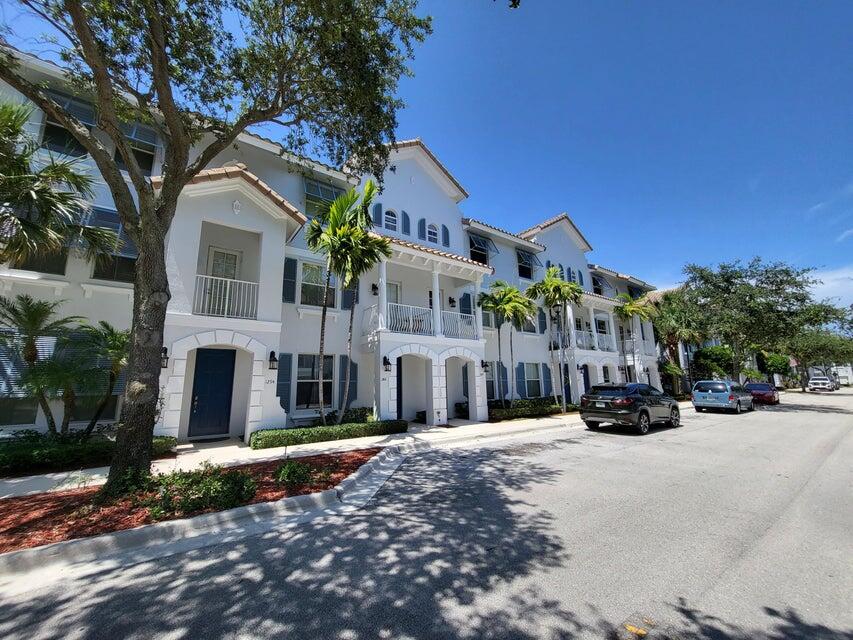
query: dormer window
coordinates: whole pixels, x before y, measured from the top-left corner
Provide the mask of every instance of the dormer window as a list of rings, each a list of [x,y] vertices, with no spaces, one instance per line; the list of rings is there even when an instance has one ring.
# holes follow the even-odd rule
[[[615,297],[615,290],[611,284],[604,278],[597,275],[592,276],[593,293],[607,297]]]
[[[491,239],[471,233],[469,233],[469,240],[470,258],[475,261],[485,265],[490,265],[490,256],[498,253],[497,247]]]
[[[384,219],[384,228],[391,231],[397,231],[398,227],[398,215],[393,211],[389,210],[385,212]]]
[[[438,242],[438,238],[439,234],[437,226],[434,224],[428,224],[427,227],[427,239],[429,242],[437,244]]]
[[[155,131],[149,127],[138,123],[131,124],[123,124],[122,127],[129,142],[134,156],[142,172],[146,176],[150,176],[152,172],[157,148],[157,139]],[[126,171],[127,169],[124,160],[116,148],[114,158],[120,170]]]
[[[310,217],[315,217],[319,215],[325,215],[328,211],[331,203],[344,192],[337,187],[311,179],[305,178],[305,187],[306,214]]]
[[[42,139],[42,147],[50,151],[74,157],[82,157],[88,153],[85,149],[69,131],[45,113],[45,122]],[[47,91],[49,97],[60,106],[62,110],[75,117],[90,129],[95,126],[95,113],[92,105],[62,93],[51,91]]]

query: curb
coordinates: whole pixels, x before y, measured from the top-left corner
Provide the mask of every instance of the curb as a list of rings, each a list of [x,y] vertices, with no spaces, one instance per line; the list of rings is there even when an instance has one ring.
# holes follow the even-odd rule
[[[423,441],[387,446],[335,487],[321,492],[284,498],[274,502],[259,503],[192,517],[144,525],[136,528],[90,537],[76,539],[0,554],[0,576],[11,577],[35,571],[50,571],[95,563],[100,566],[112,564],[127,565],[265,532],[325,515],[341,514],[364,506],[374,495],[409,455],[469,443],[501,441],[539,432],[571,428],[572,425],[560,424],[547,427],[540,427],[504,434],[484,434],[477,436],[462,436],[435,443]],[[173,545],[164,554],[162,545]]]

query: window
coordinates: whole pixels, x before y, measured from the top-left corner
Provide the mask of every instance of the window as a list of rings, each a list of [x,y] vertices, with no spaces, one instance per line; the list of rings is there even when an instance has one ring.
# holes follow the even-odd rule
[[[483,323],[483,327],[490,328],[496,328],[495,317],[493,312],[484,310],[482,313]]]
[[[490,362],[488,367],[485,372],[487,400],[493,400],[497,397],[495,381],[495,373],[499,364],[495,362]]]
[[[306,213],[310,218],[327,213],[330,205],[337,197],[343,193],[342,190],[327,184],[305,178],[305,187]]]
[[[524,323],[521,330],[527,333],[537,333],[537,330],[534,318],[527,318]]]
[[[92,419],[102,399],[102,396],[79,396],[76,401],[76,405],[72,414],[71,421],[88,421]],[[101,420],[114,420],[116,415],[118,395],[111,395],[104,410],[100,417]]]
[[[42,140],[42,147],[54,152],[74,157],[80,157],[86,155],[86,150],[66,128],[45,114],[45,122]],[[64,110],[69,113],[91,129],[95,124],[95,115],[93,106],[87,103],[62,93],[51,91],[47,91],[48,95]]]
[[[609,297],[614,297],[615,291],[611,284],[604,278],[600,276],[592,275],[593,291],[596,294]]]
[[[529,252],[518,249],[516,250],[518,266],[518,273],[519,277],[530,280],[534,278],[536,267],[542,265],[538,258],[533,254]]]
[[[434,243],[438,243],[438,227],[434,224],[429,224],[427,227],[427,241]]]
[[[35,423],[37,412],[37,401],[32,398],[26,398],[6,397],[0,399],[0,424],[9,425],[30,425]]]
[[[319,355],[298,354],[297,366],[296,409],[306,409],[319,407]],[[326,355],[323,360],[323,382],[324,406],[332,406],[333,370],[333,364],[334,356]]]
[[[608,366],[603,366],[602,370],[603,380],[606,383],[610,383],[611,381],[610,375],[610,371]]]
[[[584,280],[583,273],[579,270],[578,269],[577,274],[578,283],[582,288],[584,285]]]
[[[469,234],[469,238],[470,258],[475,261],[485,265],[490,265],[490,255],[499,253],[492,240],[475,234]]]
[[[117,213],[112,210],[94,207],[89,217],[87,226],[102,228],[114,231],[118,237],[118,242],[116,250],[112,256],[96,260],[92,278],[98,279],[122,282],[133,282],[137,255],[137,249],[125,231]]]
[[[607,334],[607,325],[606,320],[596,319],[595,324],[596,322],[596,329],[597,333],[602,334]]]
[[[303,263],[302,268],[301,295],[301,305],[322,306],[323,296],[323,292],[325,285],[325,273],[324,269],[321,265],[309,263]],[[327,307],[335,307],[335,280],[333,275],[331,282],[327,298]]]
[[[581,318],[576,317],[575,320],[575,328],[578,332],[583,330],[583,326]]]
[[[60,251],[46,254],[31,254],[25,259],[14,262],[13,266],[17,269],[33,271],[48,274],[61,275],[65,275],[65,270],[68,254],[67,248]]]
[[[393,231],[397,231],[398,225],[398,221],[397,214],[393,211],[390,210],[385,212],[384,228]]]
[[[531,398],[540,397],[541,391],[539,365],[536,363],[525,363],[524,365],[526,388],[526,397]]]

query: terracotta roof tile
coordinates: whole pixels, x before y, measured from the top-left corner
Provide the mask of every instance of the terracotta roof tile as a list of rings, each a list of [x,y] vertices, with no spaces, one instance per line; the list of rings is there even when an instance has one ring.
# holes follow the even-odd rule
[[[537,245],[545,249],[545,245],[523,237],[519,234],[497,227],[491,224],[478,219],[470,218],[467,217],[462,219],[463,225],[473,222],[501,233],[517,238],[522,241]]]
[[[272,203],[300,225],[304,225],[307,221],[307,217],[292,204],[273,189],[256,175],[249,171],[243,163],[239,164],[202,170],[190,180],[188,184],[197,184],[225,179],[242,179],[254,187],[269,199]],[[162,176],[155,176],[150,179],[156,189],[162,184]]]
[[[384,237],[394,244],[421,251],[434,255],[458,261],[477,267],[490,270],[494,274],[494,269],[488,265],[485,265],[472,259],[435,248],[415,243],[396,237],[372,232],[377,236]]]

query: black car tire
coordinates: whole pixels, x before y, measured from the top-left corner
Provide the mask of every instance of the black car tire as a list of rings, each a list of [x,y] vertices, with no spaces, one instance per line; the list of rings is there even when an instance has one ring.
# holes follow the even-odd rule
[[[584,421],[585,425],[586,425],[587,429],[594,430],[598,430],[600,427],[601,423],[592,421]]]
[[[673,407],[670,414],[670,419],[668,422],[668,426],[677,428],[681,426],[680,416],[680,412],[678,408]]]
[[[639,435],[645,435],[649,432],[650,426],[650,420],[648,414],[644,411],[639,414],[637,423],[635,427],[636,430]]]
[[[742,410],[741,403],[738,401],[734,410],[735,414],[741,414]]]

